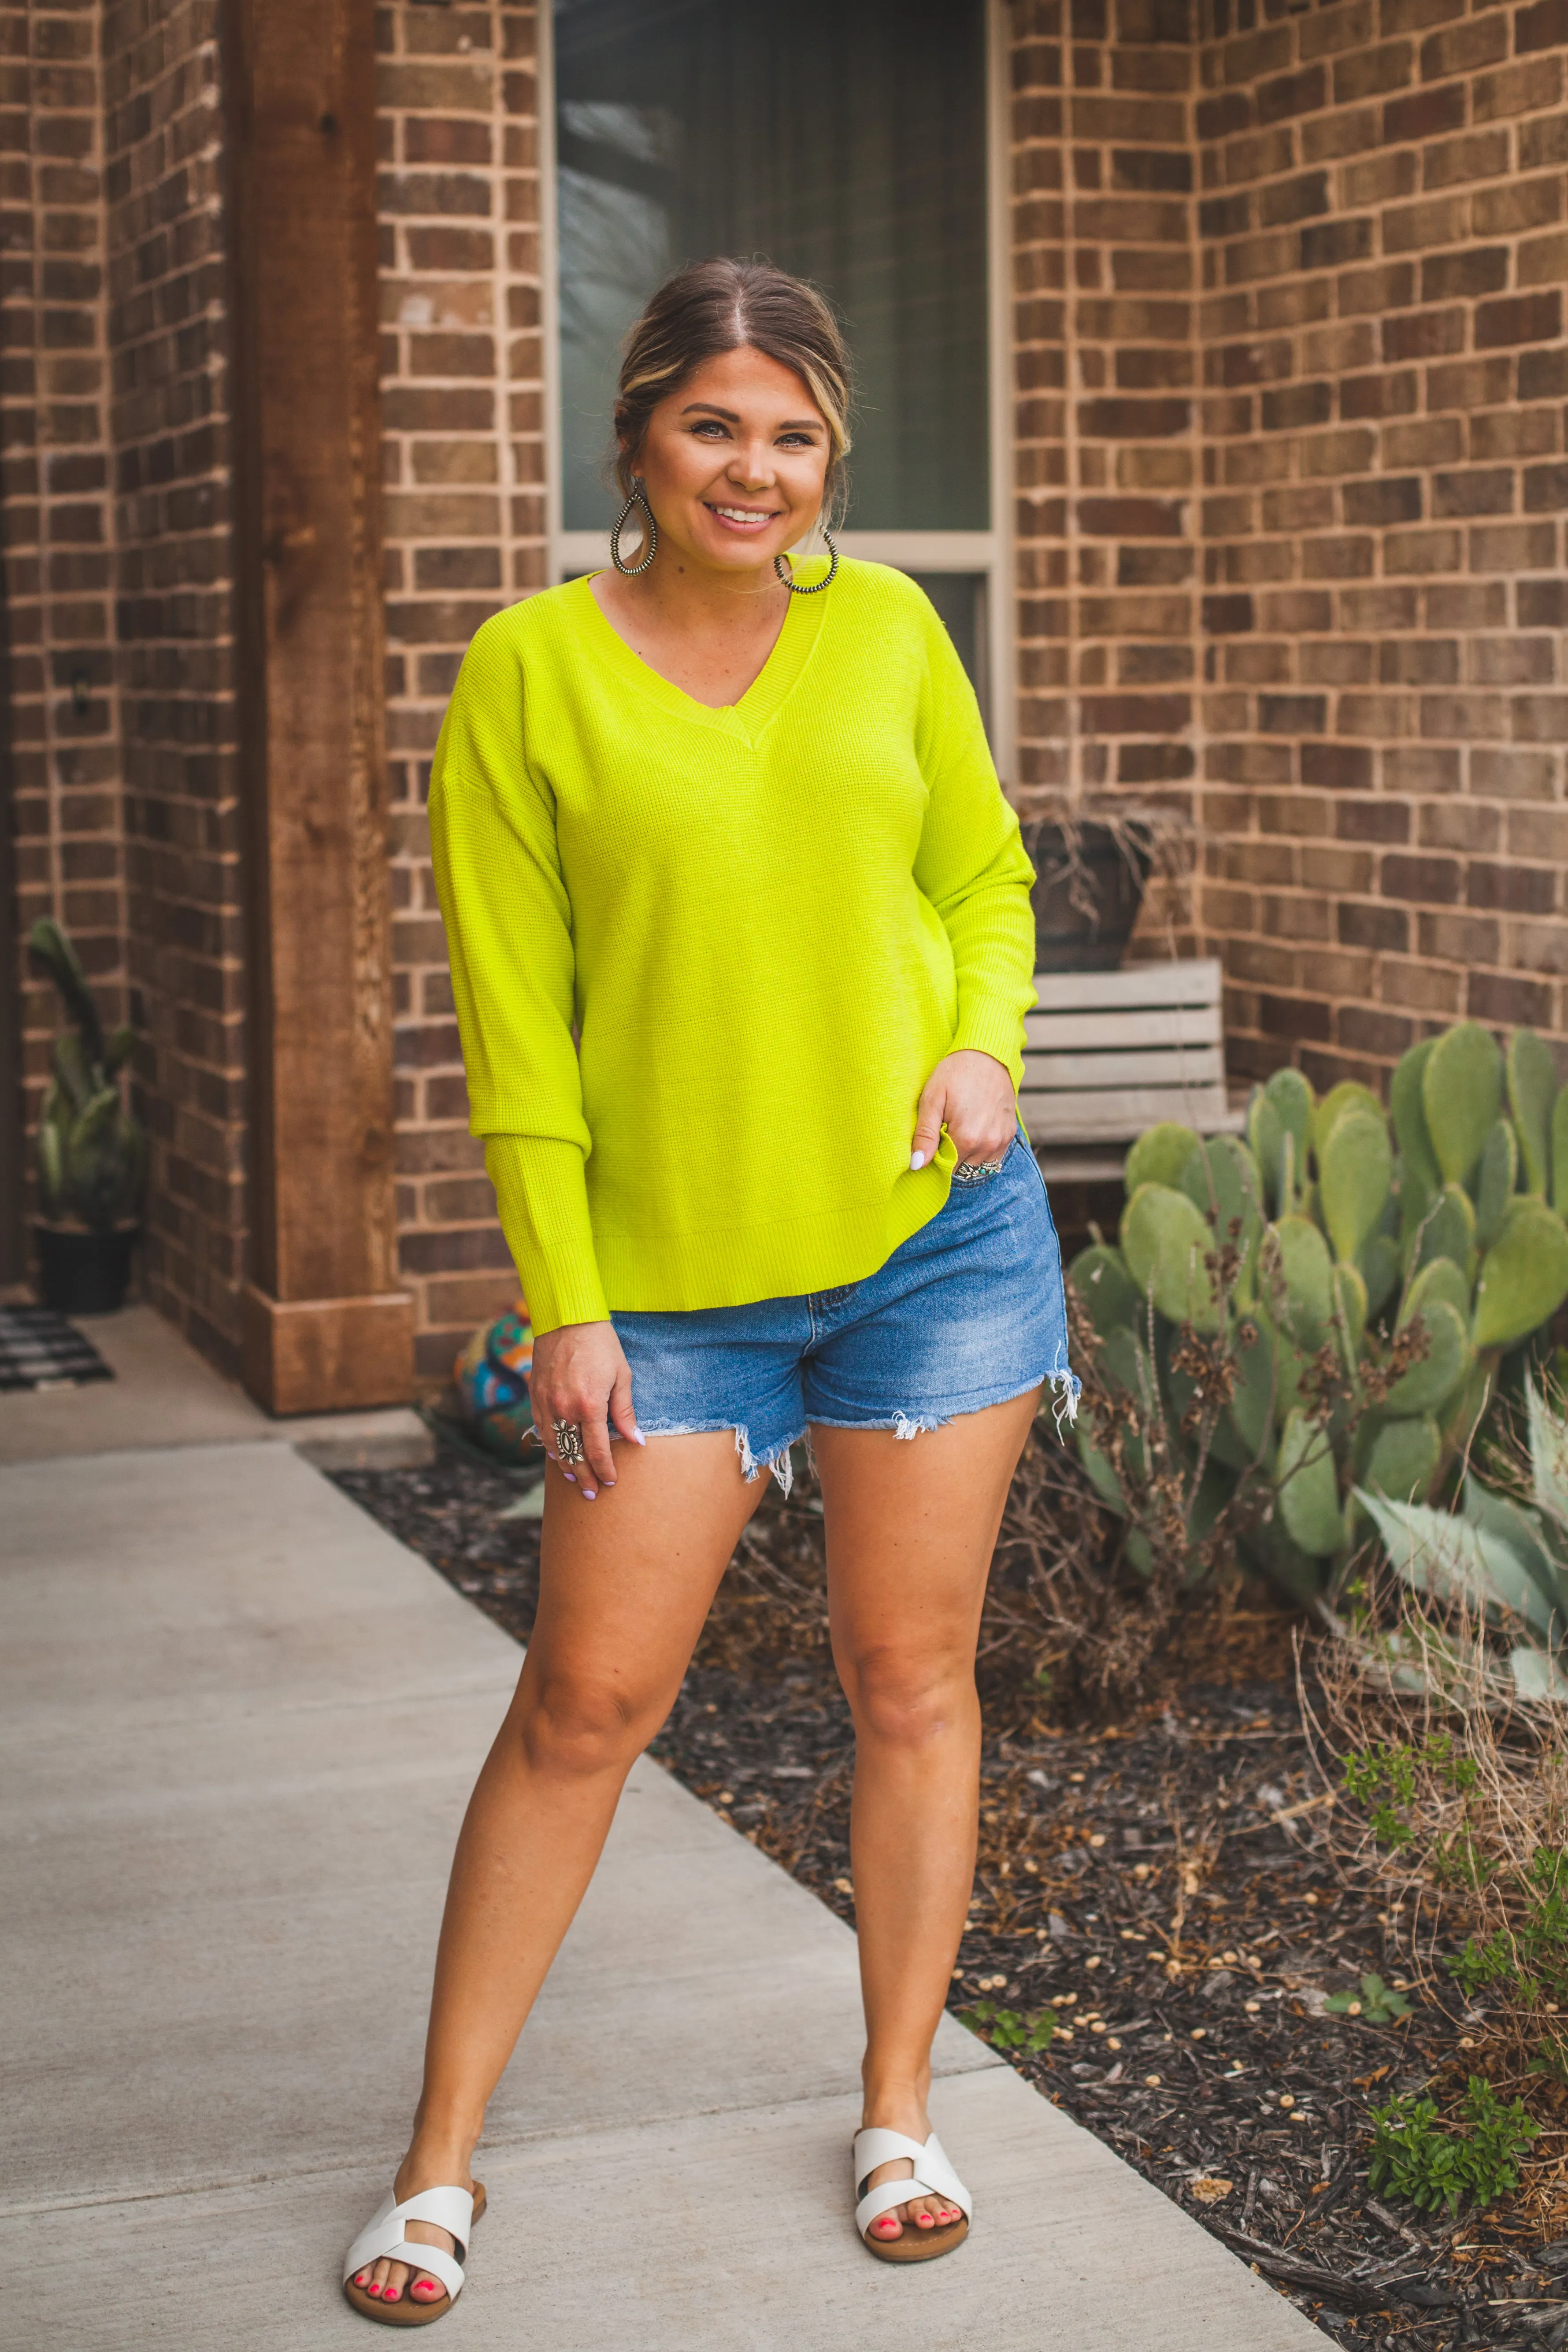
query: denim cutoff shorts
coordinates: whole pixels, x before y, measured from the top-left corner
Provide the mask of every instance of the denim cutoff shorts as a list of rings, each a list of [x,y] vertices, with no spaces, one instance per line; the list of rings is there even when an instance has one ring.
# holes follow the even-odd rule
[[[1060,1252],[1043,1180],[1026,1142],[1018,1136],[994,1175],[954,1180],[944,1208],[868,1277],[828,1290],[721,1308],[670,1312],[614,1311],[612,1320],[630,1366],[637,1425],[647,1436],[732,1429],[745,1477],[771,1469],[787,1494],[791,1478],[789,1448],[813,1425],[890,1430],[906,1440],[1047,1382],[1057,1391],[1058,1422],[1075,1416],[1079,1382],[1069,1368]]]

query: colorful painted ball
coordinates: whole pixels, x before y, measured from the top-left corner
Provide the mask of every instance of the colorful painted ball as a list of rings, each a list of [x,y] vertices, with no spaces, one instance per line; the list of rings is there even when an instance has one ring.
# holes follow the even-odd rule
[[[454,1364],[454,1377],[468,1435],[486,1451],[505,1463],[517,1464],[528,1458],[532,1419],[526,1378],[531,1366],[533,1335],[521,1305],[476,1331]]]

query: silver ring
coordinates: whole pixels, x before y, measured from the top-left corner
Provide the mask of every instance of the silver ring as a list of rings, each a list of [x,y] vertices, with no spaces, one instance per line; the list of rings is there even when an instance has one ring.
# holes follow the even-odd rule
[[[557,1421],[552,1423],[560,1461],[570,1464],[582,1463],[584,1459],[582,1425]]]
[[[953,1171],[954,1179],[973,1179],[979,1176],[992,1176],[1000,1171],[1005,1163],[1004,1158],[984,1162],[964,1161],[958,1164]]]

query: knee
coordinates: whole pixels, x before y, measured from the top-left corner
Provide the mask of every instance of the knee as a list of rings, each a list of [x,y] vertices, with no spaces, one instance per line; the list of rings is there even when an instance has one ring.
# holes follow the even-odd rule
[[[963,1722],[977,1702],[971,1659],[944,1652],[910,1651],[886,1644],[850,1660],[843,1677],[858,1734],[889,1745],[912,1748],[924,1748]]]
[[[651,1735],[646,1709],[612,1683],[580,1674],[556,1672],[546,1675],[520,1715],[519,1728],[527,1760],[535,1771],[566,1779],[580,1779],[627,1769]]]

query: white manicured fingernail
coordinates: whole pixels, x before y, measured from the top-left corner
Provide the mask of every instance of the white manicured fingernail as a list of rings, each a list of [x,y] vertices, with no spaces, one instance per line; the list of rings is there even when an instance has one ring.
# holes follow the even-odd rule
[[[916,1150],[911,1154],[910,1166],[910,1171],[919,1171],[925,1163],[926,1155],[921,1151]]]
[[[640,1430],[635,1424],[631,1433],[632,1440],[641,1445],[646,1445],[646,1439]]]

